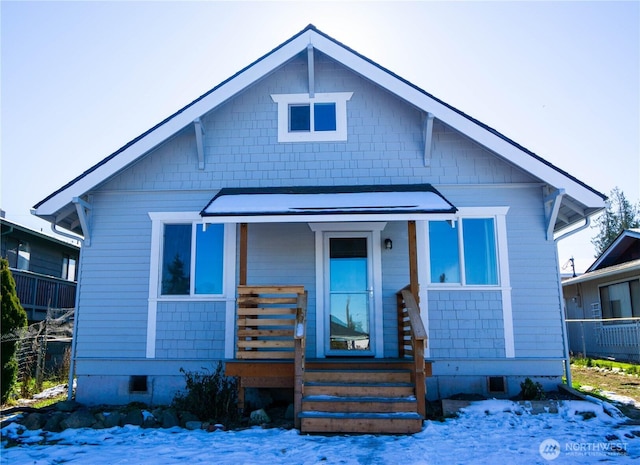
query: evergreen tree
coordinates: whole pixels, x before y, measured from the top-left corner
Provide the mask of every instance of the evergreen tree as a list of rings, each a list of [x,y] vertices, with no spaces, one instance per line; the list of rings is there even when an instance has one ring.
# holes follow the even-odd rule
[[[611,191],[610,198],[610,202],[605,212],[597,219],[595,223],[599,230],[598,234],[591,241],[596,249],[596,258],[600,256],[606,249],[618,236],[622,232],[627,229],[640,227],[640,202],[634,205],[626,199],[624,192],[617,187]]]
[[[163,281],[163,294],[172,295],[181,295],[188,294],[190,281],[185,271],[185,265],[178,254],[176,254],[172,262],[167,266],[169,278]]]
[[[2,336],[11,333],[17,329],[27,327],[27,316],[25,311],[21,305],[17,295],[15,281],[9,268],[9,262],[5,259],[0,259],[1,289],[1,332]],[[1,400],[3,404],[6,401],[16,381],[18,369],[16,357],[17,343],[16,341],[1,342],[1,373],[0,377],[1,393]]]

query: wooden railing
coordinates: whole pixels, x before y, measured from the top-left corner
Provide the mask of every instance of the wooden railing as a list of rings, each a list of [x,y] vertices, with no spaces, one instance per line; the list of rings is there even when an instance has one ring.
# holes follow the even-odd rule
[[[294,413],[295,411],[294,419],[295,427],[299,429],[301,420],[298,415],[302,408],[302,399],[304,395],[304,381],[305,361],[306,339],[306,319],[307,297],[307,292],[298,294],[298,300],[296,318],[296,324],[294,336],[295,340],[294,345]]]
[[[44,320],[46,316],[46,312],[48,308],[75,308],[76,282],[37,273],[11,268],[11,272],[16,283],[16,292],[23,308],[27,311],[28,315],[30,321]]]
[[[426,409],[425,360],[424,355],[427,339],[427,335],[420,315],[419,308],[415,298],[407,287],[397,293],[398,325],[398,338],[399,354],[401,358],[408,358],[413,359],[414,365],[414,369],[412,372],[412,380],[415,385],[418,413],[425,417],[426,415]]]
[[[302,407],[303,385],[303,378],[305,366],[306,320],[307,294],[303,286],[262,286],[240,285],[238,289],[238,304],[237,315],[238,319],[236,359],[261,361],[268,360],[283,360],[292,359],[294,364],[294,407],[296,422],[300,422],[296,415]],[[265,374],[249,381],[240,382],[245,386],[262,387],[270,386],[273,382],[266,379],[272,376],[281,376],[274,371],[273,375]],[[242,393],[241,402],[245,401]]]
[[[294,359],[298,314],[300,313],[300,304],[305,292],[303,286],[262,286],[240,285],[238,289],[238,304],[237,315],[238,319],[236,359]]]

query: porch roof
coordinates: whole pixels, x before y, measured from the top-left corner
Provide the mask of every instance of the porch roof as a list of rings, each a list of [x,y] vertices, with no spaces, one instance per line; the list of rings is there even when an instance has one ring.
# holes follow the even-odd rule
[[[350,221],[365,221],[373,219],[418,219],[426,215],[451,215],[458,209],[429,184],[413,184],[411,185],[280,187],[258,188],[222,188],[200,213],[205,222],[264,222],[279,221],[294,222],[343,220],[346,214]]]

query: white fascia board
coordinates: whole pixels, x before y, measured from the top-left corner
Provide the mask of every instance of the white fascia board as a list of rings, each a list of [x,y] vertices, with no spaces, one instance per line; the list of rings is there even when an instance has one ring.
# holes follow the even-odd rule
[[[616,265],[598,270],[587,272],[575,278],[571,278],[563,281],[561,283],[563,287],[604,278],[609,278],[614,277],[623,273],[628,273],[638,271],[640,271],[640,260],[633,260],[633,261],[625,263],[621,265]],[[633,279],[633,277],[629,277],[628,279]]]
[[[52,215],[70,202],[73,197],[80,197],[142,156],[159,145],[203,115],[212,110],[289,60],[299,52],[306,49],[309,39],[308,34],[303,34],[255,63],[243,72],[234,77],[200,100],[192,104],[138,141],[119,153],[113,158],[39,206],[34,213],[38,216]]]
[[[568,195],[588,206],[595,208],[604,207],[604,201],[601,197],[572,179],[552,168],[500,137],[487,130],[473,121],[404,82],[377,66],[361,58],[340,46],[322,37],[313,37],[313,43],[316,48],[403,99],[409,102],[427,113],[431,113],[438,119],[536,177],[557,188],[564,188]]]

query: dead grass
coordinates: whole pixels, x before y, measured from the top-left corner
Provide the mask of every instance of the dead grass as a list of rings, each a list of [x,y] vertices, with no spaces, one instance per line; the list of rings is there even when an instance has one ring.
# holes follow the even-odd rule
[[[615,393],[616,395],[628,397],[636,402],[635,406],[627,404],[616,404],[628,417],[635,419],[640,419],[640,377],[636,374],[628,374],[622,371],[618,371],[599,367],[589,367],[572,364],[571,369],[572,379],[574,388],[586,394],[592,395],[606,399],[612,397],[607,393]]]

